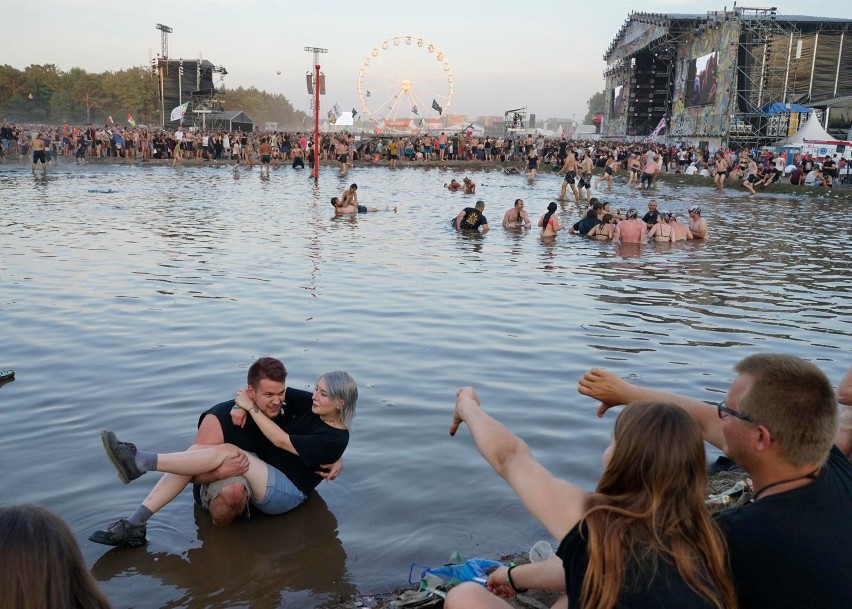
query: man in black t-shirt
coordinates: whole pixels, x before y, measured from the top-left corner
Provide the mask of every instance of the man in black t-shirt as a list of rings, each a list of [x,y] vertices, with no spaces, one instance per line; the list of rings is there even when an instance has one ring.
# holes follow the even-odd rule
[[[338,417],[313,413],[314,399],[310,392],[286,388],[287,368],[276,358],[262,357],[249,367],[247,378],[248,386],[237,395],[250,403],[250,415],[233,400],[218,404],[201,415],[193,449],[224,445],[218,468],[192,477],[194,498],[201,506],[209,510],[214,524],[222,526],[229,524],[246,511],[252,486],[257,493],[258,477],[249,473],[250,462],[246,452],[253,453],[268,473],[266,496],[251,497],[256,508],[271,514],[283,513],[300,504],[322,479],[335,479],[342,467],[340,458],[348,443],[349,435],[340,410],[351,409],[346,422],[353,416],[357,390],[351,377],[338,371],[324,375],[346,375],[355,389],[337,406]],[[168,473],[161,478],[133,514],[111,524],[107,529],[95,531],[88,539],[106,545],[134,547],[146,544],[146,521],[179,494],[187,484],[187,461],[182,461],[182,475]],[[117,440],[111,432],[104,431],[101,436],[107,453],[125,484],[148,471],[177,472],[175,459],[189,455],[192,451],[170,455],[172,460],[158,468],[161,456],[136,450],[135,446]],[[272,443],[259,427],[259,418],[265,427],[274,425],[284,432],[288,446]],[[325,407],[334,400],[319,391],[321,386],[318,380],[317,410],[325,399]]]
[[[587,211],[585,217],[572,225],[569,229],[569,234],[573,234],[577,233],[581,235],[585,235],[597,225],[601,223],[597,216],[597,211],[594,207],[590,207]]]
[[[483,213],[485,205],[484,201],[479,200],[473,208],[467,207],[462,210],[453,221],[453,224],[457,230],[477,230],[482,226],[482,234],[487,233],[490,229],[486,218]]]
[[[852,452],[852,412],[846,407],[839,426],[836,397],[830,382],[816,366],[792,355],[755,354],[739,362],[725,400],[714,406],[688,397],[634,386],[608,371],[592,369],[579,382],[579,392],[602,401],[597,413],[616,405],[648,400],[674,403],[684,408],[699,425],[705,440],[721,449],[750,475],[755,490],[753,503],[720,513],[717,520],[727,540],[732,573],[741,609],[800,609],[804,607],[839,609],[849,608],[852,597],[852,468],[848,458]]]
[[[649,230],[655,226],[658,222],[658,213],[657,204],[654,200],[650,200],[648,204],[648,212],[643,216],[642,221],[645,222]]]
[[[828,176],[834,181],[837,177],[837,164],[835,160],[830,156],[826,156],[822,164],[822,171],[823,175]]]

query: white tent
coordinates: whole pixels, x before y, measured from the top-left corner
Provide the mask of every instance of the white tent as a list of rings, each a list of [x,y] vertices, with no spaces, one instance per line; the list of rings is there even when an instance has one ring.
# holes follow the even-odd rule
[[[774,143],[774,147],[795,146],[802,146],[805,140],[829,141],[833,142],[838,140],[830,135],[825,130],[820,124],[814,112],[811,112],[807,122],[793,135]]]

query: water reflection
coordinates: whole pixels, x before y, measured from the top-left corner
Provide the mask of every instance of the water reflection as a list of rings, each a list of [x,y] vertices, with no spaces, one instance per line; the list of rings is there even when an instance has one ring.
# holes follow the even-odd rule
[[[263,609],[321,603],[328,599],[348,598],[357,592],[346,571],[346,553],[337,534],[338,522],[322,498],[314,492],[300,507],[284,516],[268,517],[258,512],[248,521],[224,528],[215,527],[207,513],[196,506],[194,515],[198,539],[186,548],[186,532],[173,532],[174,538],[167,540],[153,538],[149,547],[135,550],[111,549],[96,560],[91,571],[117,606],[197,607],[223,607],[244,606]],[[148,581],[143,592],[135,582],[140,576]],[[170,547],[168,551],[150,550],[161,545],[165,540]]]

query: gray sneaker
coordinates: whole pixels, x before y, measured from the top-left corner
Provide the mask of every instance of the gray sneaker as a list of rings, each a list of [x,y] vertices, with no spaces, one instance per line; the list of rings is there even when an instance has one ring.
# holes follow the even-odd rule
[[[110,524],[106,530],[96,530],[89,538],[89,540],[100,544],[123,547],[133,548],[142,546],[147,543],[146,536],[146,523],[135,525],[130,523],[125,519],[121,519]]]
[[[116,469],[119,476],[123,483],[126,484],[139,477],[144,473],[136,466],[135,459],[137,450],[134,444],[118,441],[114,433],[105,429],[101,433],[101,437],[105,452]]]

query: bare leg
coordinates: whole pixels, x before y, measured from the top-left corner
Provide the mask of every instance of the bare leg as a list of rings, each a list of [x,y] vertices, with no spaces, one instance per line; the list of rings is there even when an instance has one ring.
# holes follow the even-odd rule
[[[470,582],[465,582],[453,588],[448,594],[444,605],[445,609],[511,609],[512,606],[508,602],[493,594],[486,588],[476,583]]]

